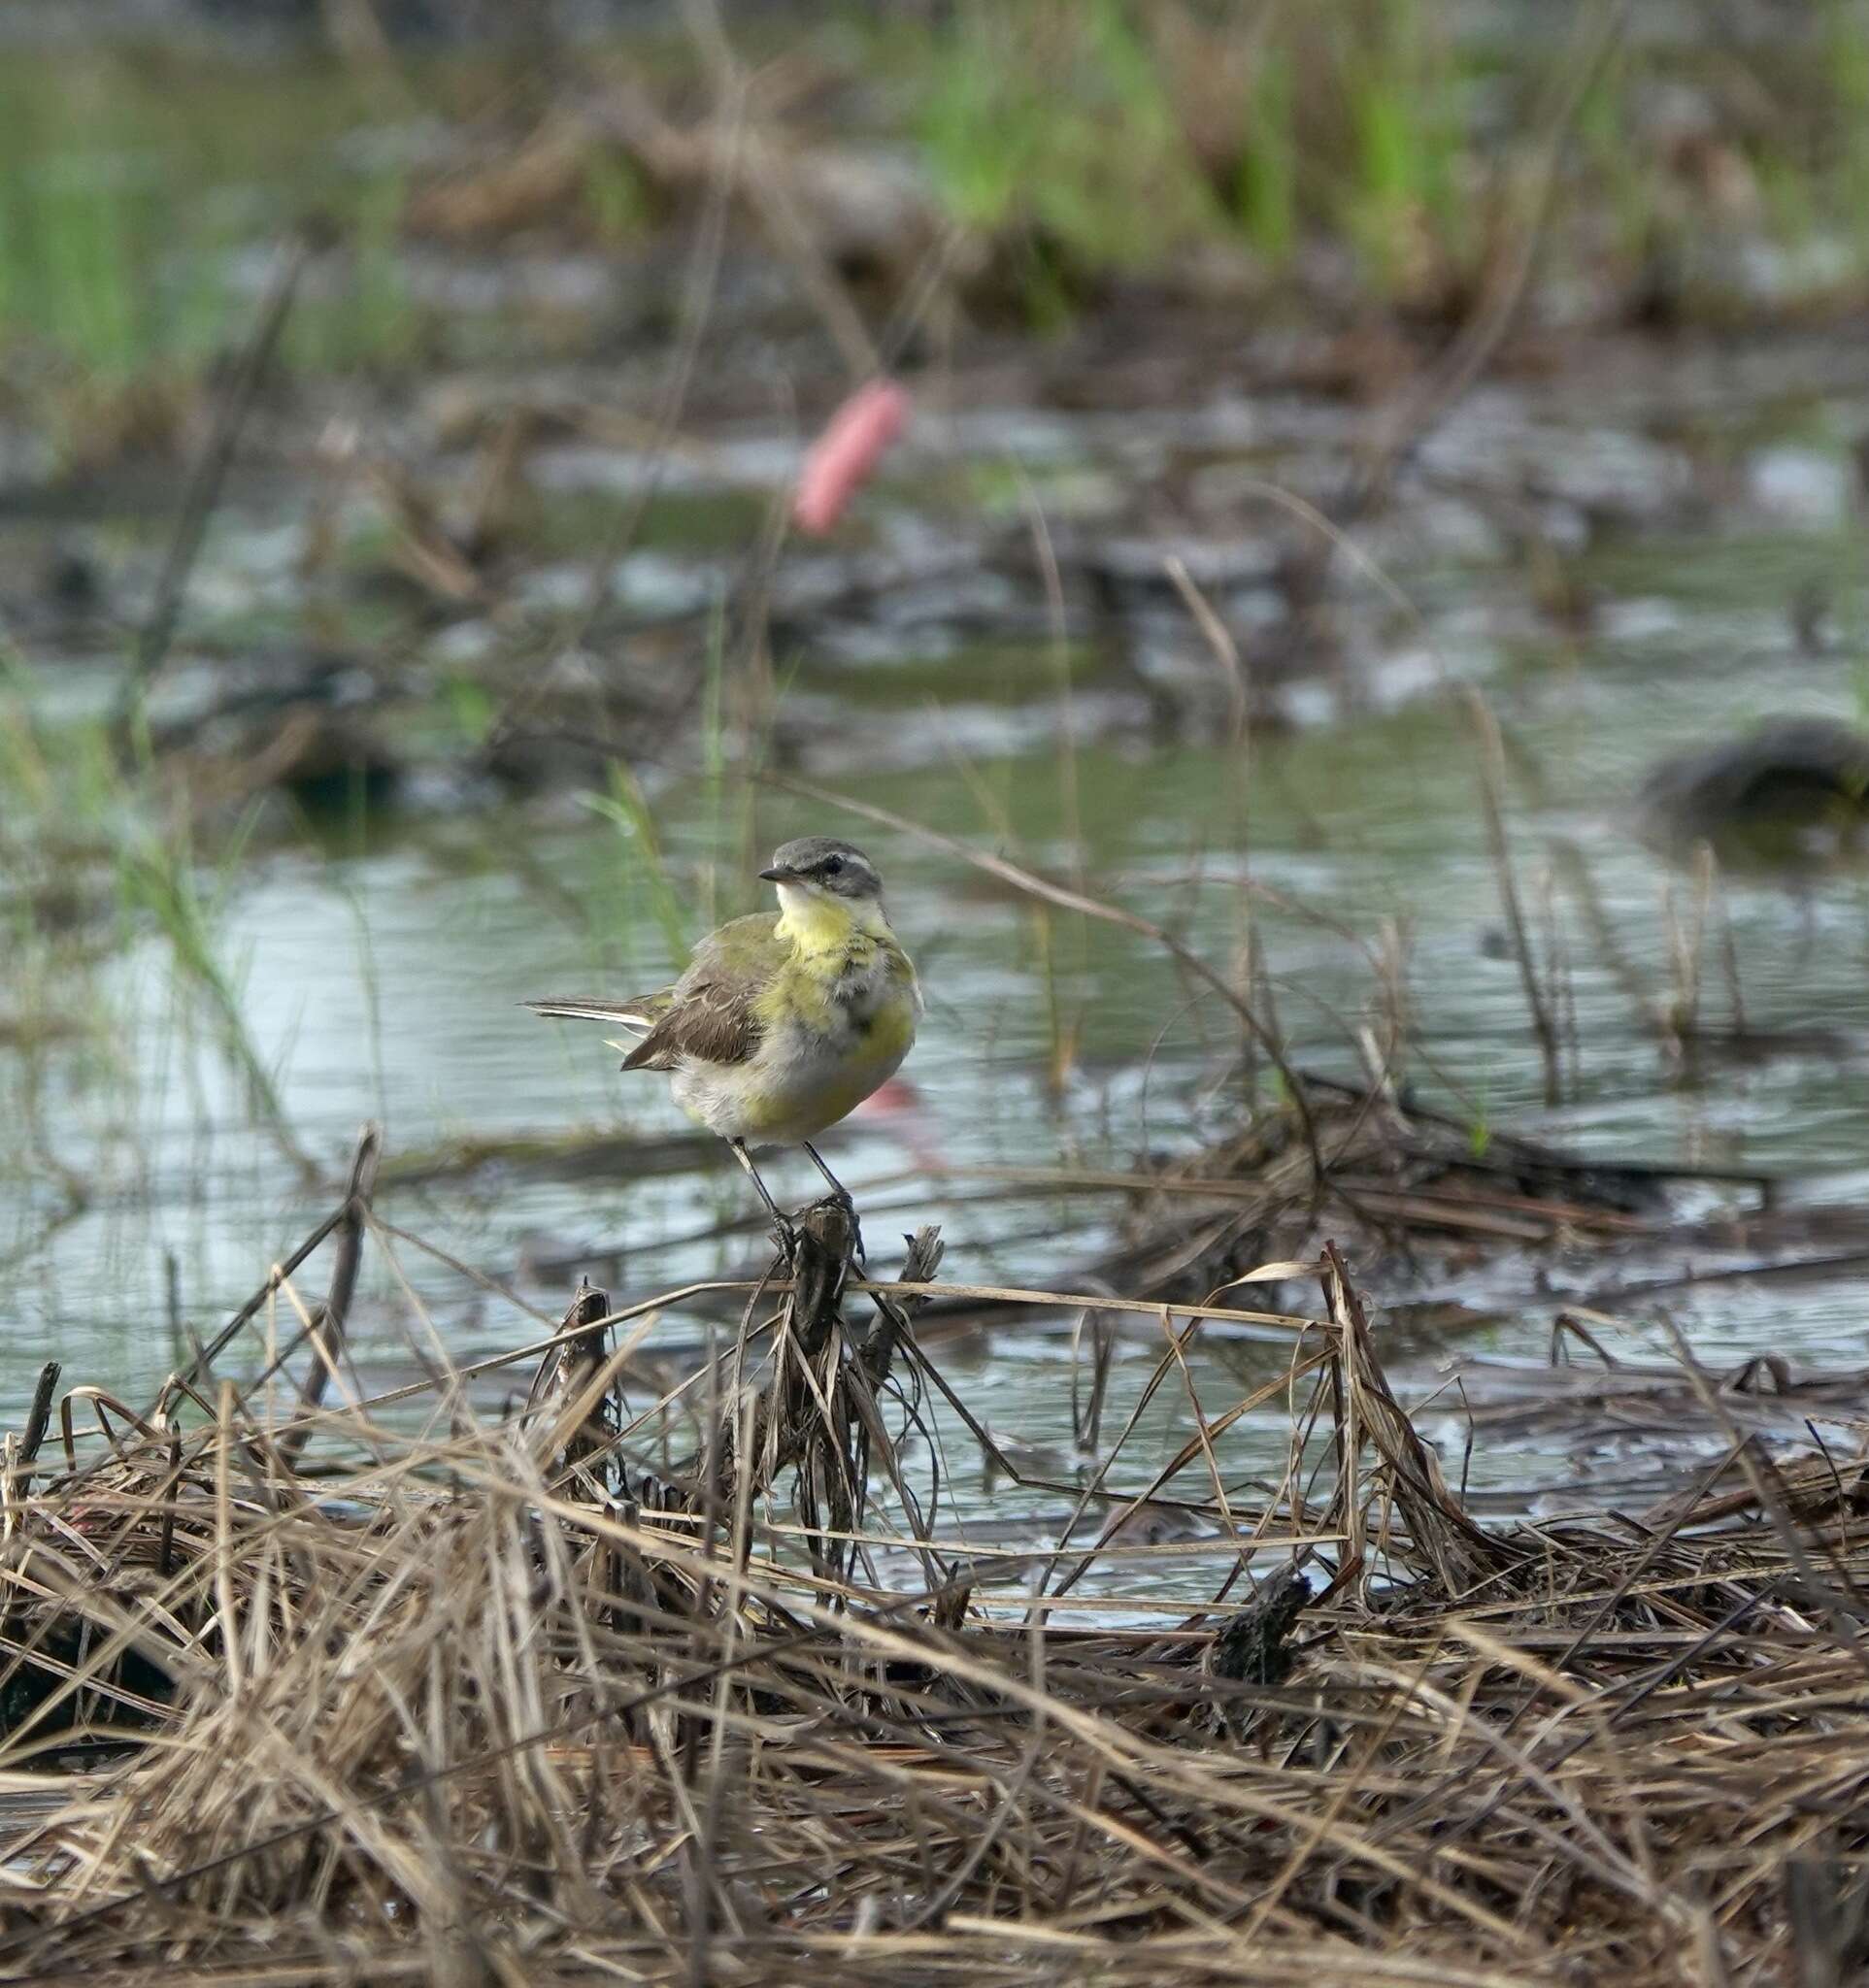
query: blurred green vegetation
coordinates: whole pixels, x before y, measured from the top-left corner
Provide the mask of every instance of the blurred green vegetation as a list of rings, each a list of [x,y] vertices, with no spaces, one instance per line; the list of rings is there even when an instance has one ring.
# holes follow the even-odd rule
[[[350,163],[342,142],[366,126],[370,98],[341,66],[323,62],[256,71],[105,47],[73,54],[11,54],[0,68],[0,321],[10,341],[55,362],[121,381],[152,363],[204,361],[223,344],[241,282],[240,250],[264,246],[283,225],[320,206],[353,230],[361,261],[393,236],[397,197],[393,172]],[[314,327],[301,355],[319,358]]]
[[[1552,17],[1530,34],[1530,10],[1454,18],[1428,0],[1345,0],[1328,8],[1149,0],[962,0],[925,15],[829,5],[818,16],[735,22],[755,103],[795,147],[910,147],[944,212],[994,247],[995,280],[1032,328],[1066,326],[1110,282],[1172,279],[1206,249],[1241,259],[1231,286],[1310,309],[1319,266],[1335,272],[1330,299],[1443,315],[1466,311],[1521,217],[1520,184],[1571,50]],[[666,37],[581,50],[574,66],[483,50],[398,52],[390,76],[314,44],[268,61],[108,42],[10,51],[0,70],[0,369],[69,429],[106,425],[106,400],[144,387],[138,407],[109,411],[118,425],[161,430],[161,389],[199,375],[243,330],[267,251],[288,225],[317,214],[341,246],[294,309],[283,355],[307,373],[412,366],[458,352],[470,332],[411,279],[420,192],[540,141],[583,147],[560,189],[516,225],[597,251],[694,223],[693,209],[658,199],[599,116],[577,123],[617,77],[649,88],[680,127],[708,101],[702,53]],[[1657,27],[1641,10],[1584,99],[1552,230],[1552,273],[1593,276],[1635,308],[1698,309],[1694,271],[1720,231],[1786,252],[1822,247],[1796,287],[1859,300],[1869,262],[1869,11],[1860,0],[1820,0],[1769,37],[1741,34],[1721,17]],[[760,89],[804,65],[811,88]],[[586,333],[592,349],[615,332],[599,308]],[[498,259],[497,234],[460,247]]]
[[[1333,7],[1205,6],[1185,0],[1036,0],[1018,8],[962,0],[934,27],[896,31],[881,66],[900,78],[923,154],[951,212],[979,228],[1024,230],[1047,253],[1026,264],[1033,322],[1053,322],[1079,283],[1155,272],[1202,242],[1246,248],[1267,286],[1291,274],[1305,245],[1343,253],[1369,304],[1463,309],[1519,224],[1517,183],[1547,135],[1543,121],[1585,47],[1591,10],[1453,15],[1426,0],[1349,0]],[[1739,34],[1724,17],[1660,28],[1637,9],[1583,96],[1556,218],[1556,269],[1596,262],[1613,289],[1646,300],[1655,259],[1687,250],[1708,226],[1787,250],[1828,241],[1823,282],[1855,295],[1869,267],[1869,11],[1860,0],[1824,0],[1764,40]]]

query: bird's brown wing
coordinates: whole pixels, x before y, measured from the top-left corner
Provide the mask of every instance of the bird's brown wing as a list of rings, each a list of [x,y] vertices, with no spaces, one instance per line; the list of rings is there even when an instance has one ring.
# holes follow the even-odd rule
[[[755,1011],[755,999],[789,956],[789,947],[777,937],[775,914],[763,912],[728,921],[704,940],[643,1041],[626,1056],[623,1069],[672,1069],[684,1057],[720,1066],[747,1062],[756,1053],[766,1029]]]
[[[645,1032],[622,1063],[623,1070],[671,1070],[684,1057],[721,1065],[741,1064],[756,1054],[765,1027],[754,1012],[754,999],[787,956],[788,948],[777,938],[775,914],[763,913],[731,920],[702,941],[685,972],[675,985],[638,1002],[617,1003],[589,1000],[536,1001],[524,1004],[539,1013],[567,1018],[611,1021]]]
[[[765,1030],[753,1011],[749,989],[726,980],[700,979],[684,987],[676,1002],[624,1059],[622,1069],[670,1070],[684,1057],[719,1065],[741,1064],[755,1054]]]

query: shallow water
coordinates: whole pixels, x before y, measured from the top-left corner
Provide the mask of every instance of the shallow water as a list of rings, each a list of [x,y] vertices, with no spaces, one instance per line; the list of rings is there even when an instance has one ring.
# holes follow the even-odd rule
[[[1367,531],[1421,618],[1365,584],[1340,607],[1348,662],[1270,693],[1286,719],[1235,750],[1207,656],[1169,599],[1131,605],[1115,635],[1073,596],[1068,652],[1045,638],[1041,589],[970,554],[951,496],[1024,448],[1031,490],[1076,492],[1082,533],[1119,538],[1126,491],[1197,449],[1207,476],[1311,475],[1344,424],[1331,408],[1243,411],[1233,396],[1178,415],[935,420],[876,506],[869,557],[909,577],[857,605],[814,610],[814,554],[782,565],[781,743],[843,792],[1073,879],[1171,925],[1217,963],[1236,956],[1252,881],[1295,900],[1306,916],[1251,900],[1296,1062],[1354,1077],[1353,1034],[1377,996],[1369,959],[1326,924],[1404,934],[1418,1092],[1475,1126],[1544,1130],[1592,1153],[1784,1175],[1791,1202],[1850,1204],[1869,1182],[1869,929],[1861,881],[1725,889],[1747,1021],[1766,1050],[1685,1075],[1665,1059],[1590,939],[1551,851],[1569,845],[1650,989],[1666,987],[1665,898],[1688,916],[1690,892],[1629,835],[1626,800],[1655,755],[1780,712],[1853,714],[1868,597],[1835,478],[1858,408],[1843,397],[1748,416],[1736,500],[1692,532],[1644,519],[1638,481],[1676,474],[1666,450],[1523,402],[1465,414],[1436,444],[1445,465],[1543,447],[1548,530],[1590,543],[1570,569],[1591,605],[1585,633],[1561,632],[1533,609],[1480,503],[1427,498]],[[538,1022],[516,1005],[536,994],[638,992],[671,971],[669,913],[639,845],[575,799],[452,804],[444,779],[403,812],[268,842],[217,870],[215,942],[294,1142],[328,1177],[309,1186],[261,1118],[157,932],[45,968],[24,1006],[82,1019],[70,1038],[0,1044],[0,1090],[84,1193],[75,1208],[30,1148],[0,1175],[0,1409],[16,1416],[43,1358],[138,1399],[175,1363],[171,1276],[183,1330],[209,1334],[325,1209],[358,1122],[382,1121],[391,1161],[381,1210],[500,1283],[489,1292],[406,1246],[398,1266],[455,1361],[488,1358],[556,1316],[580,1273],[626,1297],[751,1263],[759,1252],[742,1179],[683,1128],[654,1081],[620,1077],[598,1031]],[[863,1206],[880,1269],[903,1229],[938,1220],[956,1278],[1029,1286],[1063,1282],[1110,1238],[1113,1197],[1016,1189],[970,1169],[1123,1171],[1224,1130],[1239,1101],[1235,1032],[1148,941],[1004,898],[941,851],[732,777],[707,775],[702,746],[664,750],[641,768],[686,933],[753,903],[755,858],[793,832],[845,827],[877,855],[930,998],[907,1105],[859,1114],[826,1148]],[[1531,923],[1561,933],[1577,1046],[1566,1104],[1548,1111],[1517,968],[1505,952],[1459,680],[1482,684],[1510,740],[1512,834]],[[1762,1286],[1739,1279],[1672,1293],[1668,1309],[1716,1370],[1768,1344],[1801,1367],[1859,1366],[1863,1314],[1851,1272]],[[619,580],[677,615],[710,600],[733,569],[708,492],[748,517],[796,456],[778,432],[730,437]],[[1072,1478],[1068,1321],[1037,1319],[941,1349],[954,1381],[1061,1483]],[[1552,1312],[1624,1270],[1575,1254],[1473,1265],[1436,1287],[1496,1317],[1446,1348],[1397,1344],[1405,1399],[1433,1395],[1452,1352],[1542,1361]],[[218,521],[191,603],[204,659],[245,626],[297,613],[292,556],[305,507],[288,489]],[[1566,1436],[1464,1446],[1444,1400],[1430,1421],[1452,1474],[1523,1508],[1580,1480]],[[1065,1495],[991,1486],[950,1417],[942,1527],[1047,1530]],[[1218,520],[1183,549],[1250,644],[1267,564]],[[367,1385],[413,1376],[401,1286],[375,1261],[352,1332]],[[42,722],[68,721],[108,697],[107,640],[33,658]],[[1211,1333],[1193,1367],[1209,1415],[1275,1371],[1279,1353]],[[1128,1490],[1192,1427],[1181,1384],[1164,1389],[1111,1482]],[[160,540],[143,523],[101,521],[81,542],[132,590]],[[1224,1466],[1247,1483],[1283,1464],[1285,1416],[1267,1413],[1230,1431]],[[1125,1328],[1103,1428],[1118,1429],[1159,1353],[1158,1326]],[[0,529],[0,558],[25,572],[76,528],[21,517]],[[1122,1565],[1125,1586],[1185,1593],[1193,1563],[1171,1553]],[[534,1145],[617,1135],[647,1146],[551,1166]],[[645,1352],[691,1357],[703,1328],[693,1312],[658,1325]],[[1791,603],[1820,586],[1825,646],[1792,640]],[[179,710],[221,665],[181,656],[164,697]],[[558,491],[602,467],[551,458],[534,476]],[[810,1192],[810,1175],[784,1157],[770,1171],[782,1196]],[[1705,1005],[1719,1020],[1729,998],[1710,943]],[[1140,576],[1172,541],[1158,533],[1127,555]],[[1651,1356],[1662,1342],[1637,1308],[1630,1341]],[[1681,1205],[1701,1217],[1730,1197],[1705,1188]]]

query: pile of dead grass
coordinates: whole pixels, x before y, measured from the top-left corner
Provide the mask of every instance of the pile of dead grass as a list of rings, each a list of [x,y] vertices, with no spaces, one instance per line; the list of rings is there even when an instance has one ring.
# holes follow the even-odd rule
[[[1862,1595],[1869,1584],[1869,1466],[1859,1457],[1781,1470],[1753,1437],[1645,1521],[1609,1511],[1489,1532],[1467,1518],[1388,1389],[1361,1303],[1334,1250],[1315,1266],[1317,1315],[1286,1317],[1291,1361],[1273,1391],[1200,1403],[1185,1356],[1214,1308],[1177,1308],[1154,1383],[1189,1388],[1197,1435],[1169,1460],[1105,1454],[1078,1509],[1097,1523],[1033,1562],[1025,1600],[984,1595],[974,1566],[932,1542],[926,1402],[949,1388],[912,1330],[939,1251],[924,1234],[895,1282],[860,1278],[834,1209],[813,1222],[793,1271],[737,1289],[742,1324],[673,1396],[634,1401],[631,1362],[646,1334],[719,1287],[623,1305],[582,1291],[507,1413],[485,1414],[458,1371],[395,1400],[286,1403],[214,1376],[239,1339],[206,1349],[140,1418],[84,1390],[43,1408],[5,1457],[4,1776],[13,1820],[0,1902],[0,1971],[10,1978],[509,1982],[1426,1983],[1836,1981],[1858,1964],[1869,1722]],[[1072,1628],[1057,1608],[1141,1500],[1177,1500],[1231,1541],[1221,1588],[1170,1629]],[[370,1217],[366,1168],[330,1224],[338,1260],[329,1299],[303,1314],[317,1372],[344,1381],[343,1322]],[[1226,1432],[1270,1393],[1291,1402],[1290,1466],[1272,1493],[1242,1497]],[[698,1441],[676,1458],[665,1434],[678,1411]]]

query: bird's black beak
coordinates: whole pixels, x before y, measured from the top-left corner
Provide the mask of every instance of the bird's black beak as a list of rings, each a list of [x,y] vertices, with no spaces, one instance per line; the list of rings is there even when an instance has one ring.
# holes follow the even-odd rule
[[[795,880],[798,873],[789,867],[777,865],[758,873],[760,879],[777,883]]]

